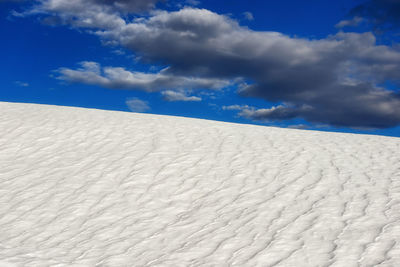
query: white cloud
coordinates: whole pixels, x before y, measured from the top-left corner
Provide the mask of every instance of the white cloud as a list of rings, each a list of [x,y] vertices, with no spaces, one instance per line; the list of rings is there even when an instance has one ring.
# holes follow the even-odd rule
[[[359,25],[364,19],[361,17],[356,16],[350,20],[343,20],[336,24],[335,27],[338,28],[342,28],[350,26],[351,27],[355,27]]]
[[[140,90],[148,92],[176,89],[221,89],[229,85],[229,81],[215,78],[208,78],[190,77],[177,75],[168,72],[168,68],[164,69],[157,73],[149,73],[130,71],[120,67],[101,67],[99,63],[86,61],[80,63],[81,67],[76,69],[62,68],[55,71],[59,73],[58,79],[70,82],[75,82],[101,86],[106,88]]]
[[[199,97],[195,96],[188,96],[181,92],[169,90],[162,92],[163,98],[164,100],[174,102],[172,101],[177,101],[194,102],[203,100]]]
[[[126,100],[126,104],[131,111],[134,112],[145,112],[150,110],[151,109],[147,101],[144,101],[137,98],[130,98]]]

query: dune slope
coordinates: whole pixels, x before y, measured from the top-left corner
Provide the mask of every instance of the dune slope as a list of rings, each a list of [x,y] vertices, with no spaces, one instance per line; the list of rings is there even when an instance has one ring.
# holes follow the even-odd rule
[[[400,266],[400,138],[294,130],[226,123],[175,117],[28,104],[0,103],[0,266],[279,266]]]

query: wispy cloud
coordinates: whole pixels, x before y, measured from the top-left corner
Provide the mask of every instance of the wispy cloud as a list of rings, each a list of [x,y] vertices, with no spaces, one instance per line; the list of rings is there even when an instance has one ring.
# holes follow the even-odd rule
[[[130,111],[131,110],[133,112],[145,112],[150,110],[151,109],[147,101],[140,100],[139,98],[130,98],[126,100],[126,104]]]
[[[140,90],[148,92],[154,92],[168,89],[172,90],[183,89],[212,89],[210,90],[222,89],[231,83],[227,80],[212,78],[205,78],[185,76],[169,72],[168,68],[164,69],[157,73],[149,73],[130,71],[120,67],[102,67],[99,63],[86,61],[80,63],[80,68],[75,69],[65,68],[61,68],[55,71],[60,75],[57,78],[64,81],[94,85],[115,89],[121,89]]]
[[[252,13],[247,11],[248,12],[243,12],[242,14],[245,19],[251,21],[255,20],[254,19],[254,17]]]
[[[253,109],[250,106],[246,105],[230,105],[228,106],[222,106],[222,110],[239,111],[241,111],[247,109]]]
[[[195,96],[188,96],[182,92],[181,92],[169,90],[162,92],[163,98],[164,100],[173,102],[176,101],[193,102],[197,102],[203,100],[199,97]]]
[[[16,81],[14,82],[17,86],[24,87],[28,87],[29,85],[29,83],[20,81]]]
[[[355,27],[359,25],[360,25],[360,23],[364,21],[364,19],[360,17],[356,16],[355,17],[349,20],[343,20],[336,24],[335,27],[338,28],[351,27]]]
[[[198,0],[185,0],[184,2],[189,5],[194,6],[200,5],[201,2]]]

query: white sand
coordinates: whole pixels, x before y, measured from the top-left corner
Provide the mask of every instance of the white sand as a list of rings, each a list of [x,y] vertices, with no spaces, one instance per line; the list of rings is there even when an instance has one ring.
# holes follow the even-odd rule
[[[0,266],[347,266],[400,266],[400,138],[282,129],[175,117],[28,104],[0,103]]]

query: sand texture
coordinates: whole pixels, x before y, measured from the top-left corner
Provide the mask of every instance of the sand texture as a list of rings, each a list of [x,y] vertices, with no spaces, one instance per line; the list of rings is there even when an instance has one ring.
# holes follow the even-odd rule
[[[400,266],[400,138],[298,130],[236,124],[167,116],[28,104],[0,103],[0,266],[297,266]]]

